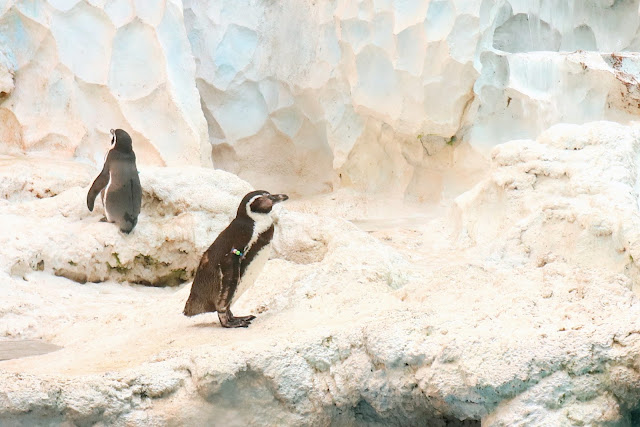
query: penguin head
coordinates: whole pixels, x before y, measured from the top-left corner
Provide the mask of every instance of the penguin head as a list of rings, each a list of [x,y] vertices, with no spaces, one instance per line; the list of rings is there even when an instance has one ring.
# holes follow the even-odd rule
[[[131,138],[127,132],[121,129],[111,129],[110,132],[112,135],[111,148],[123,152],[132,152],[132,142]]]
[[[288,196],[284,194],[277,194],[273,195],[266,191],[262,190],[258,190],[249,193],[245,195],[239,206],[237,216],[246,216],[253,217],[256,215],[267,215],[271,213],[272,208],[275,204],[288,199]]]

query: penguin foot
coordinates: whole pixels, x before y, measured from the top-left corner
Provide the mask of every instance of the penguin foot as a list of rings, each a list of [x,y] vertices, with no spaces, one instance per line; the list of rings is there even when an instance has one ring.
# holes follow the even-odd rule
[[[237,328],[242,327],[246,328],[251,324],[251,320],[255,319],[255,316],[250,316],[234,317],[230,310],[224,313],[218,312],[218,316],[220,321],[221,326],[227,328]]]
[[[246,321],[241,321],[236,319],[233,321],[229,321],[226,323],[221,323],[222,327],[227,328],[247,328],[250,324],[250,322]]]
[[[230,319],[236,319],[250,322],[256,318],[257,317],[253,315],[243,316],[234,316],[231,311],[230,308],[227,312]]]
[[[242,320],[235,318],[233,320],[220,317],[220,322],[222,327],[227,328],[246,328],[250,325],[250,321]]]

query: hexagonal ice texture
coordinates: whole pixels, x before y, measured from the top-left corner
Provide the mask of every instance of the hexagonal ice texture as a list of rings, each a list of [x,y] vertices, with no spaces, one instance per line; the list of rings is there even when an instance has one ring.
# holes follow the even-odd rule
[[[0,152],[43,151],[58,157],[75,157],[97,165],[101,163],[110,142],[109,128],[122,128],[128,131],[132,136],[139,163],[163,165],[192,164],[210,164],[210,150],[203,147],[208,144],[207,129],[194,79],[195,67],[184,25],[181,4],[174,2],[132,2],[122,0],[95,2],[54,0],[47,2],[9,2],[0,9],[0,91],[10,95],[0,98],[0,115],[12,118],[0,124],[0,135],[10,134],[15,136],[4,140],[0,147]],[[11,131],[18,126],[19,132]]]

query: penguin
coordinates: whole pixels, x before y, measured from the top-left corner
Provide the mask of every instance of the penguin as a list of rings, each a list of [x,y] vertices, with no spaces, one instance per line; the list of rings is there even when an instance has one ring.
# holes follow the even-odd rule
[[[128,133],[122,129],[110,130],[112,136],[111,147],[107,154],[102,171],[94,181],[87,195],[87,206],[89,211],[93,211],[95,199],[100,192],[104,208],[107,222],[116,223],[122,232],[129,234],[136,225],[141,208],[141,201],[142,191],[136,164],[136,158],[132,146],[132,140]]]
[[[272,207],[277,203],[287,200],[288,196],[284,194],[274,194],[261,190],[248,193],[240,202],[235,219],[218,236],[202,256],[193,281],[190,293],[183,312],[187,317],[206,312],[217,312],[221,326],[227,328],[247,327],[256,316],[234,316],[229,307],[251,286],[269,258],[271,243],[274,232],[274,224],[272,216]]]

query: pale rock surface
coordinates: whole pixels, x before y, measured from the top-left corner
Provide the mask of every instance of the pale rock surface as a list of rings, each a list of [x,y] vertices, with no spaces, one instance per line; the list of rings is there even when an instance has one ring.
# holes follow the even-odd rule
[[[637,318],[639,288],[637,263],[640,238],[639,199],[639,180],[640,126],[623,126],[609,122],[597,122],[584,125],[558,125],[541,134],[536,141],[514,141],[497,146],[492,155],[492,169],[488,178],[455,200],[453,211],[457,225],[455,236],[461,244],[480,248],[489,262],[510,265],[516,271],[526,270],[518,287],[532,286],[541,297],[520,299],[517,304],[532,305],[546,317],[541,322],[535,315],[526,322],[528,326],[539,330],[535,353],[558,351],[563,345],[546,346],[546,340],[553,336],[546,332],[544,324],[549,322],[570,341],[572,333],[588,335],[590,343],[577,343],[566,347],[569,358],[562,362],[566,372],[546,371],[543,376],[549,376],[513,399],[499,404],[496,411],[482,421],[490,425],[633,425],[628,410],[637,410],[637,360],[632,354],[640,343],[637,334]],[[556,305],[563,292],[570,294],[566,304]],[[527,282],[532,273],[540,278],[534,282]],[[501,290],[501,301],[510,298]]]
[[[44,158],[38,158],[19,156],[0,156],[0,203],[6,200],[13,201],[24,201],[55,196],[72,187],[85,186],[97,176],[98,171],[88,165],[71,161],[66,162]]]
[[[639,112],[639,0],[547,1],[506,0],[205,2],[81,1],[52,0],[47,2],[9,1],[0,5],[0,139],[3,156],[0,160],[0,337],[46,340],[64,348],[48,354],[0,362],[0,424],[226,425],[451,425],[538,426],[561,425],[631,426],[640,423],[640,346],[638,178],[640,127],[593,120],[631,121]],[[293,199],[278,209],[273,255],[255,285],[238,302],[235,313],[259,316],[248,330],[222,330],[214,313],[186,319],[181,313],[190,285],[149,289],[129,283],[176,284],[190,278],[202,252],[234,216],[238,201],[252,186],[228,173],[197,168],[157,169],[148,165],[209,165],[211,153],[216,164],[269,191],[307,194],[342,188],[319,198]],[[86,191],[98,171],[88,165],[51,159],[77,157],[99,169],[114,126],[130,130],[141,167],[144,204],[138,227],[127,237],[85,208]],[[22,153],[42,152],[42,158],[21,158]],[[431,209],[405,202],[436,202]]]
[[[194,82],[195,67],[183,21],[181,1],[148,2],[111,0],[107,2],[75,1],[32,1],[9,0],[0,6],[0,121],[1,153],[44,152],[62,159],[76,157],[98,166],[110,144],[110,128],[123,128],[132,136],[139,163],[146,165],[211,165],[210,150],[204,148],[208,143],[206,123],[200,107],[200,98]]]
[[[636,286],[640,249],[640,221],[638,217],[640,133],[640,126],[624,126],[609,122],[594,122],[582,126],[572,125],[556,125],[540,135],[537,141],[513,141],[496,147],[492,155],[493,167],[488,178],[470,191],[456,198],[454,211],[459,227],[459,240],[465,244],[481,246],[496,254],[541,266],[559,259],[584,268],[601,268],[629,275]]]
[[[508,52],[553,51],[573,51],[577,50],[609,52],[614,51],[633,51],[638,49],[640,17],[638,7],[640,3],[636,0],[620,2],[609,0],[595,0],[587,1],[565,0],[554,2],[542,1],[508,0],[503,2],[484,2],[485,10],[491,9],[491,13],[497,16],[493,42],[495,48]],[[511,37],[516,33],[521,37]]]
[[[534,139],[543,131],[556,123],[572,123],[581,124],[598,120],[611,120],[625,123],[638,117],[640,110],[637,91],[634,87],[639,76],[637,50],[640,32],[640,4],[637,0],[624,2],[563,0],[555,2],[541,1],[506,0],[499,2],[484,1],[480,11],[480,26],[482,35],[477,46],[474,64],[480,75],[474,84],[474,99],[464,120],[465,138],[479,152],[487,153],[498,143],[516,139]]]
[[[11,93],[14,87],[14,75],[15,71],[13,65],[9,60],[9,59],[4,51],[0,50],[0,97],[5,97]]]
[[[638,421],[640,326],[640,307],[636,287],[639,127],[600,122],[581,126],[559,124],[535,140],[513,142],[496,146],[487,178],[455,200],[449,213],[421,221],[396,216],[386,229],[382,221],[365,223],[369,234],[340,219],[313,215],[312,201],[288,201],[278,209],[274,254],[255,284],[234,306],[234,313],[258,315],[248,330],[220,329],[215,313],[188,318],[180,314],[191,286],[150,288],[109,282],[83,285],[43,272],[27,272],[22,279],[1,271],[4,297],[0,301],[0,337],[43,339],[65,348],[52,353],[0,362],[0,423],[27,425],[45,422],[101,423],[120,426],[229,424],[236,425],[436,425],[541,426],[558,425],[631,426]],[[179,174],[155,172],[146,179],[158,206],[168,205],[166,212],[198,208],[212,222],[216,210],[232,215],[231,205],[218,198],[206,199],[187,189]],[[74,188],[49,199],[29,201],[43,212],[54,208],[46,202],[74,194]],[[28,202],[8,201],[5,211]],[[337,197],[335,206],[348,206]],[[318,212],[328,200],[320,198]],[[166,230],[148,230],[161,236]]]

